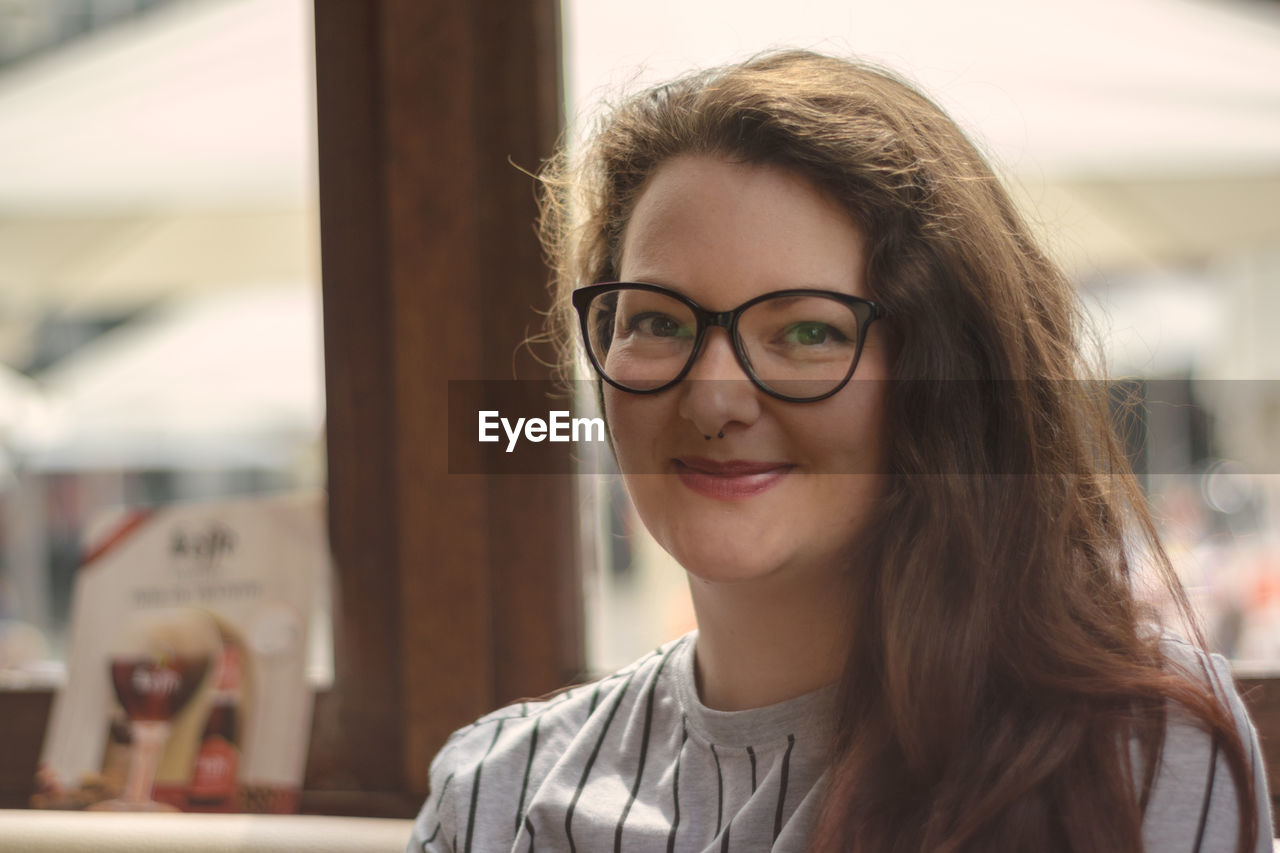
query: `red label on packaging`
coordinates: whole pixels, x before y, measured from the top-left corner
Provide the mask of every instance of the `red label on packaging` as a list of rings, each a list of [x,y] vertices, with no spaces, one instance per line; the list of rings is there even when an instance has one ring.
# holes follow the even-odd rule
[[[188,797],[193,801],[212,801],[229,800],[234,796],[238,763],[238,751],[235,746],[222,737],[215,735],[206,738],[202,744],[196,760]]]

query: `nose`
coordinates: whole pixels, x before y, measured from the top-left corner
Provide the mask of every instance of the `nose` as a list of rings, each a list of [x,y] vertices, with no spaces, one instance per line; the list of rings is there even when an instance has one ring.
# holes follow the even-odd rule
[[[721,328],[713,328],[708,331],[701,351],[689,373],[679,387],[682,394],[678,409],[680,415],[689,421],[703,436],[716,436],[726,431],[751,426],[760,415],[759,398],[755,387],[739,362],[727,331]]]

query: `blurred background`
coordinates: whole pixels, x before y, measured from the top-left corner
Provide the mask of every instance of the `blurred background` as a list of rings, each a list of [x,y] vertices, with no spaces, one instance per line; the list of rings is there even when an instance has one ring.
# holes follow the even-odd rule
[[[309,4],[298,0],[256,2],[205,0],[0,0],[0,619],[0,658],[61,660],[73,576],[92,520],[120,505],[148,505],[323,485],[323,398],[313,56]]]
[[[89,521],[112,507],[323,486],[325,478],[311,4],[298,0],[0,0],[0,667],[57,680],[72,575]],[[1270,0],[1144,0],[1025,3],[1012,0],[803,3],[653,0],[642,12],[634,3],[563,0],[564,83],[571,136],[588,126],[599,102],[696,67],[734,61],[771,47],[796,46],[872,58],[913,79],[953,114],[998,166],[1048,246],[1077,283],[1096,320],[1111,376],[1148,401],[1132,447],[1176,562],[1214,643],[1249,669],[1280,670],[1280,485],[1273,437],[1280,434],[1280,225],[1280,4]],[[580,477],[588,548],[588,658],[594,671],[621,665],[693,625],[682,574],[643,533],[615,476]]]

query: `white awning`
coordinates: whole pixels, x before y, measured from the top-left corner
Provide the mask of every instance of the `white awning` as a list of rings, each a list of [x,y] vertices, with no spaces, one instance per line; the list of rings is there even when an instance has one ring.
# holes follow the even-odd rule
[[[52,410],[40,429],[14,435],[15,450],[23,465],[35,470],[254,468],[286,468],[307,445],[320,437],[325,416],[319,296],[317,287],[290,285],[240,289],[183,299],[107,333],[43,373],[41,380]]]
[[[780,4],[772,0],[652,0],[641,13],[628,4],[565,0],[567,78],[573,116],[619,85],[632,89],[691,69],[737,60],[771,47],[805,47],[878,61],[918,82],[981,142],[1007,171],[1050,179],[1280,172],[1280,7],[1262,2],[1173,0],[1073,0],[1069,3],[1008,0],[857,2],[838,0]]]
[[[314,54],[310,7],[306,0],[189,0],[165,6],[5,71],[0,82],[0,215],[133,213],[157,209],[252,207],[299,208],[314,196]]]

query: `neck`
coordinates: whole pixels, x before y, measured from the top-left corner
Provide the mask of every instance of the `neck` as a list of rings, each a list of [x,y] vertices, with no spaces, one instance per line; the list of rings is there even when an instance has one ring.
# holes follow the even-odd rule
[[[842,590],[833,589],[830,575],[814,573],[813,577],[780,579],[774,576],[740,583],[715,583],[690,575],[691,597],[697,614],[699,631],[696,650],[698,689],[703,704],[715,710],[732,711],[763,707],[790,699],[838,681],[843,670],[849,643],[849,600]]]

